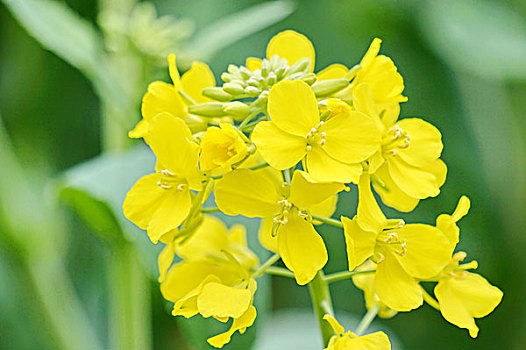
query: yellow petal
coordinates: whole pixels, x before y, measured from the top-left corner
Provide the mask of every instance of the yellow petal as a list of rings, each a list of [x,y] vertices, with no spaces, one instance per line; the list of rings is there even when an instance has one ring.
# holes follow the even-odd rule
[[[348,344],[348,347],[342,348],[340,349],[351,350],[391,350],[391,344],[387,335],[383,332],[378,331],[380,332],[376,332],[355,338],[351,338]]]
[[[181,79],[182,83],[182,88],[183,92],[190,96],[195,102],[200,103],[211,101],[210,99],[202,95],[202,90],[207,87],[211,87],[215,86],[215,79],[213,74],[208,65],[200,62],[193,62],[190,69],[184,74]]]
[[[191,132],[183,121],[166,113],[162,113],[151,119],[148,137],[150,146],[157,157],[157,160],[167,169],[176,175],[184,177],[191,189],[197,190],[201,190],[201,174],[198,167],[198,159],[199,147],[194,142],[188,141],[191,136]]]
[[[197,303],[200,314],[206,318],[211,316],[239,318],[248,308],[252,299],[252,294],[248,289],[232,287],[227,286],[220,283],[211,282],[204,286],[198,297]]]
[[[217,276],[211,275],[207,275],[201,282],[198,286],[193,289],[181,298],[175,301],[172,313],[173,316],[184,316],[185,318],[189,318],[199,313],[198,309],[197,304],[198,297],[201,292],[203,287],[207,284],[212,282],[217,283],[221,281]]]
[[[370,179],[370,174],[365,173],[360,177],[360,181],[358,185],[359,195],[357,214],[357,224],[364,230],[376,233],[380,232],[383,228],[387,220],[377,203],[372,193]]]
[[[452,252],[449,241],[441,231],[435,227],[423,224],[409,224],[396,231],[400,239],[406,241],[406,251],[403,256],[395,255],[397,259],[407,273],[412,276],[421,279],[430,278],[437,275],[449,262]]]
[[[311,205],[309,209],[312,215],[316,215],[324,217],[331,217],[334,212],[335,212],[337,204],[338,199],[338,195],[336,194],[331,196],[325,200],[314,205]],[[312,220],[315,225],[322,224],[316,220]]]
[[[319,116],[317,100],[314,93],[308,84],[300,80],[284,80],[274,85],[270,91],[268,99],[268,111],[270,118],[278,128],[288,133],[298,136],[305,137],[313,127],[317,126],[319,122]]]
[[[175,254],[174,244],[170,243],[165,246],[161,252],[158,257],[158,261],[159,275],[158,282],[162,283],[166,276],[166,273],[171,265],[173,261]]]
[[[336,160],[347,163],[355,163],[363,161],[374,154],[379,148],[381,144],[381,134],[372,118],[360,112],[355,111],[351,111],[346,115],[342,114],[329,118],[320,129],[321,132],[326,132],[325,145],[322,146],[327,153]]]
[[[278,239],[277,235],[272,236],[274,223],[272,218],[265,218],[261,220],[259,229],[258,234],[259,241],[263,247],[273,252],[278,252]]]
[[[180,118],[184,118],[186,115],[186,107],[173,85],[158,81],[156,81],[148,85],[148,89],[142,100],[141,112],[144,119],[148,121],[152,119],[156,115],[163,112],[169,113],[175,117]]]
[[[453,249],[454,249],[459,241],[459,235],[460,231],[456,223],[463,217],[467,214],[469,210],[470,204],[469,198],[463,195],[460,199],[454,212],[452,215],[444,214],[439,215],[436,220],[436,227],[444,233],[450,242]]]
[[[432,173],[423,168],[418,168],[410,165],[397,156],[388,156],[387,160],[388,170],[394,182],[404,192],[411,197],[419,199],[423,199],[429,197],[436,197],[440,192],[436,176]]]
[[[310,72],[314,72],[315,58],[315,53],[313,45],[308,38],[303,35],[291,30],[286,30],[275,35],[270,41],[267,47],[267,58],[270,59],[275,55],[277,55],[281,58],[286,58],[288,62],[289,66],[291,66],[301,58],[309,58],[311,61],[311,67]]]
[[[484,317],[493,311],[501,301],[503,294],[498,288],[491,285],[488,281],[478,274],[470,273],[461,277],[455,277],[439,281],[434,291],[440,305],[440,309],[443,316],[447,321],[459,327],[468,329],[471,337],[475,338],[478,334],[478,328],[475,323],[474,317],[479,318]]]
[[[185,260],[194,259],[194,260],[203,259],[212,254],[220,254],[222,250],[228,250],[229,246],[229,239],[227,235],[227,229],[224,223],[216,217],[209,215],[205,215],[201,224],[197,228],[190,238],[185,241],[181,244],[177,244],[175,249],[178,256]]]
[[[368,83],[361,83],[354,88],[353,93],[353,106],[356,110],[365,114],[373,119],[378,129],[383,133],[385,129],[385,127],[380,118],[380,111],[378,107],[375,103],[372,91]]]
[[[349,69],[345,66],[341,64],[332,64],[317,73],[317,81],[335,79],[339,79],[343,78],[348,71]]]
[[[355,219],[351,220],[342,216],[341,221],[344,227],[344,233],[347,251],[348,263],[349,264],[348,268],[351,272],[353,270],[367,259],[373,255],[376,242],[377,235],[375,232],[365,231],[360,228]]]
[[[296,280],[299,285],[304,285],[311,281],[319,270],[323,268],[327,262],[328,258],[326,247],[321,236],[317,233],[312,224],[299,217],[296,211],[292,210],[289,215],[287,223],[279,227],[278,234],[279,252],[284,263],[294,273]]]
[[[161,177],[160,174],[150,174],[139,179],[133,186],[127,194],[123,204],[123,209],[124,215],[141,229],[146,229],[153,215],[158,209],[167,193],[168,192],[157,185],[157,184]]]
[[[457,222],[467,214],[470,208],[470,201],[468,197],[463,195],[460,199],[454,212],[451,216],[454,221]]]
[[[329,156],[320,146],[315,145],[307,154],[305,161],[305,167],[310,175],[319,182],[335,182],[350,183],[348,182],[358,183],[362,171],[362,167],[360,163],[348,164],[338,161]]]
[[[191,199],[190,192],[188,189],[180,191],[176,189],[168,189],[164,199],[157,210],[153,215],[147,228],[147,232],[153,243],[157,243],[160,237],[167,232],[176,228],[180,225],[187,216],[191,207]]]
[[[133,138],[139,138],[144,137],[146,136],[148,132],[149,124],[147,120],[143,119],[141,119],[136,125],[133,130],[129,131],[128,133],[128,137]]]
[[[408,148],[398,149],[398,156],[411,165],[418,167],[422,167],[431,163],[440,157],[443,147],[440,131],[435,127],[429,123],[419,118],[409,118],[398,121],[398,125],[411,136]]]
[[[340,335],[344,333],[345,331],[344,327],[338,322],[335,318],[328,314],[327,314],[323,316],[323,319],[328,322],[336,335]]]
[[[382,40],[378,38],[374,38],[370,45],[370,46],[368,50],[362,59],[360,63],[363,69],[364,68],[368,68],[373,61],[379,53]]]
[[[245,329],[251,326],[254,322],[257,314],[256,310],[254,306],[250,306],[244,314],[240,318],[234,319],[231,328],[226,332],[207,339],[207,342],[211,345],[217,348],[221,348],[231,340],[231,336],[237,331],[244,333]]]
[[[204,281],[207,276],[211,275],[214,271],[213,263],[202,261],[196,261],[192,262],[183,262],[175,264],[170,268],[165,278],[160,287],[161,292],[164,298],[175,303],[199,286]]]
[[[388,171],[386,163],[384,165],[378,168],[374,175],[378,177],[383,183],[385,187],[380,186],[377,182],[373,182],[373,186],[375,190],[380,196],[382,199],[383,203],[399,211],[406,212],[410,212],[417,206],[419,199],[411,197],[403,191],[396,185]]]
[[[175,91],[182,90],[182,84],[181,79],[176,63],[176,57],[174,54],[170,54],[168,57],[169,70],[169,74],[171,78],[173,84],[175,88]]]
[[[245,65],[249,70],[253,72],[254,71],[257,69],[261,69],[261,62],[262,62],[260,58],[250,57],[249,56],[246,60]]]
[[[329,197],[345,189],[345,185],[341,183],[333,182],[320,183],[315,181],[309,174],[303,171],[296,170],[293,175],[290,188],[289,202],[301,209],[309,209],[312,205],[320,203]]]
[[[375,281],[375,287],[378,296],[382,302],[392,309],[399,311],[409,311],[417,308],[423,304],[423,298],[421,288],[414,278],[407,274],[392,253],[387,250],[380,250],[385,259],[377,265],[377,269]]]
[[[256,126],[251,136],[252,140],[256,145],[259,152],[265,161],[269,163],[273,167],[279,170],[283,170],[291,167],[295,165],[305,156],[307,143],[305,137],[296,136],[283,131],[273,122],[263,121]]]
[[[278,213],[280,209],[278,201],[282,199],[279,189],[280,184],[276,184],[270,176],[263,172],[257,172],[247,169],[238,169],[225,175],[221,180],[217,181],[215,188],[215,200],[217,205],[222,212],[228,215],[243,215],[247,217],[271,217]]]

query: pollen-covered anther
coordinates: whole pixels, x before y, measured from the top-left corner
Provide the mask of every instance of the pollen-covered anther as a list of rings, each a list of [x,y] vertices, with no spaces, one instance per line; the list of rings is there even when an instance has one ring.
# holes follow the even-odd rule
[[[392,149],[385,152],[388,155],[397,156],[398,152],[394,149]]]
[[[163,169],[162,171],[161,169],[161,174],[164,176],[174,177],[176,175],[174,174],[167,169]]]
[[[178,191],[182,191],[186,189],[189,186],[186,184],[179,184],[178,186],[177,184],[177,189]]]
[[[312,146],[311,145],[307,145],[306,147],[306,151],[308,152],[312,150]]]
[[[300,210],[298,212],[298,216],[303,219],[307,219],[311,216],[307,213],[309,212],[305,212]]]
[[[157,185],[163,189],[167,190],[172,188],[172,186],[170,185],[168,185],[161,182],[163,181],[159,180],[157,183]]]
[[[292,206],[292,204],[285,199],[281,200],[280,199],[277,203],[281,206],[288,208],[291,208]]]
[[[387,237],[386,237],[384,241],[389,244],[390,243],[394,242],[399,240],[399,237],[397,233],[395,232],[390,232]]]

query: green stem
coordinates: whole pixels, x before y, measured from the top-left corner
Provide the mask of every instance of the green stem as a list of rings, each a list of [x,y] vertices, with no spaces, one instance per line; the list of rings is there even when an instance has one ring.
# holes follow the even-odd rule
[[[335,273],[328,275],[325,277],[325,281],[329,284],[343,280],[345,280],[353,277],[354,276],[362,274],[367,274],[377,272],[374,270],[366,270],[364,271],[343,271]]]
[[[213,213],[220,212],[220,209],[216,207],[211,207],[207,208],[202,208],[201,211],[203,213]]]
[[[280,256],[279,253],[276,253],[272,256],[254,272],[250,277],[254,279],[256,279],[264,275],[265,271],[272,265],[279,260]]]
[[[110,295],[110,349],[146,350],[152,348],[152,343],[150,327],[151,321],[150,286],[149,281],[143,268],[140,264],[134,247],[128,243],[113,247],[112,254],[109,266],[110,272],[109,277]]]
[[[343,228],[343,225],[341,221],[331,218],[324,217],[316,215],[312,215],[312,218],[315,220],[321,221],[323,223],[331,225],[336,227]]]
[[[68,349],[90,350],[103,349],[102,345],[99,342],[97,335],[92,327],[80,301],[77,296],[64,268],[64,262],[52,259],[48,261],[25,261],[25,268],[37,294],[38,298],[48,320],[47,324],[51,326],[55,334],[56,339],[60,342],[59,348]]]
[[[252,170],[256,170],[264,168],[269,166],[269,164],[267,163],[262,163],[251,167],[249,167],[246,169]],[[219,175],[215,175],[210,177],[210,178],[215,180],[220,179],[225,175],[223,174]]]
[[[379,305],[375,305],[375,306],[368,310],[358,325],[355,333],[359,336],[365,332],[372,322],[376,316],[379,310]]]
[[[278,276],[290,278],[294,278],[294,276],[293,272],[292,272],[287,269],[279,267],[273,266],[271,266],[267,268],[265,272],[266,274]]]
[[[323,318],[325,314],[334,315],[330,293],[329,286],[325,279],[323,271],[321,269],[312,281],[308,284],[311,297],[312,303],[319,325],[323,341],[324,347],[327,346],[330,339],[334,334],[332,329],[328,323]]]

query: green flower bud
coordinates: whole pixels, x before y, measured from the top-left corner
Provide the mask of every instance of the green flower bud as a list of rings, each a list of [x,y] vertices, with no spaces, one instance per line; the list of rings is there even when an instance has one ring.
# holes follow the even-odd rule
[[[289,74],[293,74],[298,72],[302,72],[306,73],[309,72],[311,65],[311,60],[308,58],[302,58],[292,65],[289,70]]]
[[[305,82],[309,85],[313,85],[316,82],[317,78],[315,74],[313,73],[307,73],[309,74],[305,74],[302,78],[301,76],[301,80]]]
[[[244,103],[238,101],[234,101],[236,102],[227,103],[223,106],[223,110],[226,114],[242,119],[246,118],[249,115],[250,111],[250,107]]]
[[[240,84],[234,83],[230,82],[232,83],[227,83],[223,84],[223,90],[232,95],[236,96],[244,93],[244,89],[243,88]]]
[[[225,112],[223,110],[223,103],[215,102],[206,102],[208,103],[197,104],[192,106],[188,106],[188,112],[196,115],[208,117],[220,117],[225,115]]]
[[[207,87],[202,90],[202,95],[215,100],[225,102],[230,101],[234,98],[233,97],[230,93],[226,92],[223,88],[219,87]]]
[[[316,81],[312,86],[312,88],[315,93],[316,97],[323,97],[328,96],[337,92],[347,87],[350,83],[345,79],[329,79],[331,80]]]

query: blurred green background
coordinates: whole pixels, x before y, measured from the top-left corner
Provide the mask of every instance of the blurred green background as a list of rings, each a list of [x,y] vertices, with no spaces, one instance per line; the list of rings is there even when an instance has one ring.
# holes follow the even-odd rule
[[[151,169],[154,158],[139,143],[126,140],[126,131],[138,120],[140,99],[149,81],[168,78],[163,56],[173,50],[179,55],[183,70],[195,58],[205,59],[218,78],[229,63],[243,64],[245,56],[263,56],[268,39],[281,30],[294,29],[310,37],[317,53],[316,70],[336,61],[350,66],[358,63],[374,36],[383,39],[382,53],[392,57],[404,78],[409,102],[402,105],[402,117],[421,116],[441,129],[445,146],[443,157],[448,166],[448,178],[439,197],[423,201],[414,212],[403,216],[407,222],[433,223],[438,213],[451,212],[462,193],[472,199],[471,213],[461,221],[461,249],[479,262],[479,272],[505,292],[503,302],[489,317],[476,321],[481,329],[478,339],[470,339],[467,332],[447,323],[438,312],[426,305],[415,311],[375,322],[374,327],[388,328],[399,349],[524,349],[526,345],[526,253],[526,67],[526,3],[518,0],[494,1],[445,0],[303,1],[279,3],[242,0],[153,1],[159,14],[175,16],[176,22],[152,24],[144,19],[127,20],[133,0],[101,1],[70,0],[62,2],[85,22],[78,32],[66,22],[56,21],[34,1],[10,0],[0,5],[0,161],[0,349],[107,349],[209,349],[202,339],[225,327],[208,322],[174,319],[160,294],[155,277],[155,249],[144,234],[125,222],[118,211],[126,189],[134,180]],[[261,316],[245,337],[236,336],[227,349],[247,349],[256,337],[257,349],[275,349],[283,338],[299,339],[286,349],[306,349],[300,341],[317,337],[308,320],[310,303],[307,287],[298,288],[292,280],[276,277],[265,281],[257,294]],[[331,286],[337,314],[345,315],[348,328],[365,312],[361,293],[348,280]],[[321,226],[331,256],[326,272],[344,270],[346,261],[343,238],[337,229]],[[352,215],[356,202],[356,190],[342,198],[336,215]],[[84,37],[86,32],[105,37],[105,50]],[[84,61],[84,50],[102,50],[108,56],[93,55]],[[287,319],[294,323],[274,329],[269,326]],[[63,174],[106,151],[102,158]],[[237,22],[209,27],[223,18]],[[273,319],[290,309],[297,310],[279,319]],[[252,237],[257,223],[249,222]],[[42,48],[42,42],[61,57]],[[50,22],[55,32],[45,32]],[[100,16],[101,8],[111,15]],[[400,215],[387,209],[389,216]],[[257,5],[260,12],[250,12]]]

